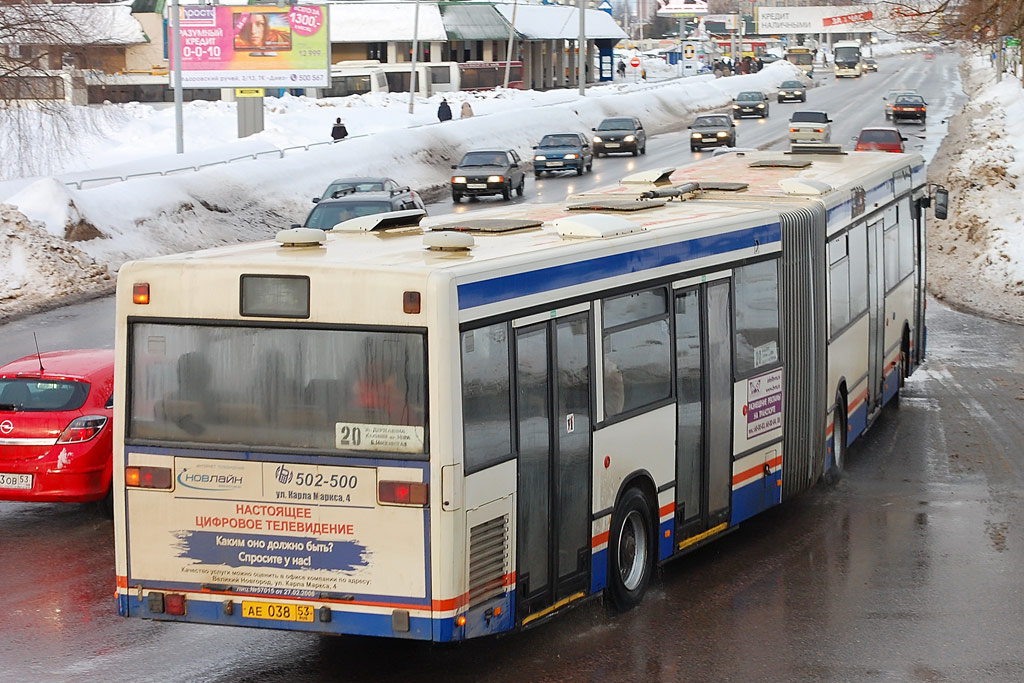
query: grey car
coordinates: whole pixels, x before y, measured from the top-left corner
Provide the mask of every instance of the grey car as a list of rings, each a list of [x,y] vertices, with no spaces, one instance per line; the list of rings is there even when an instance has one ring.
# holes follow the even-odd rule
[[[464,196],[475,197],[500,194],[505,201],[510,200],[513,190],[520,196],[524,195],[525,175],[522,161],[515,150],[494,150],[472,151],[465,154],[459,164],[452,166],[451,189],[453,202],[459,203]]]
[[[689,128],[691,132],[690,147],[692,153],[707,147],[727,146],[736,147],[736,126],[729,116],[724,114],[706,115],[698,116]]]
[[[557,133],[543,136],[539,144],[534,147],[534,176],[539,178],[542,173],[569,170],[575,170],[577,175],[582,175],[584,170],[588,171],[592,170],[593,162],[593,153],[589,141],[584,135],[577,133]]]
[[[777,101],[780,103],[794,100],[802,102],[806,102],[806,89],[802,81],[792,80],[781,82],[777,95]]]
[[[641,122],[635,117],[617,117],[604,119],[598,127],[592,129],[595,133],[592,140],[595,157],[603,154],[627,152],[635,156],[646,153],[646,133]]]
[[[332,181],[325,190],[321,197],[313,198],[313,203],[332,198],[337,199],[351,194],[370,193],[387,193],[400,208],[424,208],[424,203],[417,193],[408,186],[401,185],[393,179],[388,177],[367,177],[362,176],[338,178]]]
[[[733,102],[732,107],[732,115],[734,119],[738,119],[744,116],[758,116],[762,118],[768,117],[769,113],[769,103],[768,99],[763,92],[757,91],[746,91],[738,93]]]
[[[363,192],[347,192],[336,197],[315,200],[316,206],[311,210],[302,227],[318,228],[327,231],[331,230],[338,224],[354,218],[368,215],[386,213],[408,209],[425,210],[422,202],[417,196],[416,201],[383,191],[367,191]]]

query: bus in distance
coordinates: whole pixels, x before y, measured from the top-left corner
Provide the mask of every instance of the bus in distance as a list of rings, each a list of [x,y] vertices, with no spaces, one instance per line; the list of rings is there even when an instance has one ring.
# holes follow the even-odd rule
[[[833,69],[836,78],[847,77],[859,78],[863,72],[861,44],[858,40],[837,41],[833,46]]]
[[[606,190],[574,196],[563,205],[520,205],[466,215],[430,217],[426,226],[405,215],[360,217],[329,230],[284,229],[278,239],[127,263],[119,274],[115,352],[115,552],[118,613],[130,618],[451,642],[527,628],[589,598],[604,598],[620,610],[640,604],[658,564],[685,554],[844,469],[848,448],[899,394],[901,383],[925,358],[925,233],[929,194],[922,157],[871,152],[830,154],[796,151],[729,154],[663,172],[637,174]]]
[[[809,77],[813,77],[814,59],[814,52],[811,48],[804,46],[794,46],[787,49],[785,55],[786,60],[799,67],[802,72]]]

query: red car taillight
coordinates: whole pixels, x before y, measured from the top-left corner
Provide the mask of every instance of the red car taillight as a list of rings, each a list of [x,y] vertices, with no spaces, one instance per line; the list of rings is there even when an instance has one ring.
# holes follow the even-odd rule
[[[408,505],[425,506],[428,501],[428,487],[427,483],[398,481],[379,481],[378,486],[378,502]]]
[[[64,444],[86,442],[93,438],[101,432],[108,419],[103,416],[84,416],[75,419],[66,427],[58,438],[57,443]]]

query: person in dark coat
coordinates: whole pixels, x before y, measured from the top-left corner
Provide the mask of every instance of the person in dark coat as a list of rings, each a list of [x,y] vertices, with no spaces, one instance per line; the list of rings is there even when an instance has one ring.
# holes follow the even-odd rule
[[[438,109],[437,115],[440,122],[448,121],[452,119],[452,112],[450,107],[446,100],[442,98],[442,101]]]
[[[345,125],[339,116],[334,124],[331,132],[331,136],[335,142],[340,141],[349,135]]]

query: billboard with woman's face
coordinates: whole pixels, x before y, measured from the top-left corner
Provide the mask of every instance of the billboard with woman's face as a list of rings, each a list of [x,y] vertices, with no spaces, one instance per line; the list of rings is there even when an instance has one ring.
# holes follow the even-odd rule
[[[194,6],[180,8],[182,87],[271,87],[296,88],[329,86],[329,45],[325,6],[257,7]]]

